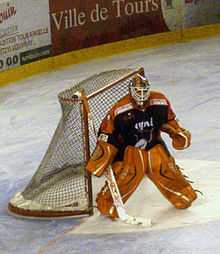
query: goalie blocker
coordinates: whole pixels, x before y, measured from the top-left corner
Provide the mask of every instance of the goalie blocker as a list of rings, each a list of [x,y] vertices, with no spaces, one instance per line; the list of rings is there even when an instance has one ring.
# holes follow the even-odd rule
[[[178,209],[185,209],[191,206],[192,202],[197,198],[197,194],[189,182],[182,173],[175,160],[169,152],[161,136],[161,131],[167,133],[172,140],[172,144],[175,149],[180,150],[184,149],[190,146],[191,140],[191,135],[189,131],[181,127],[176,120],[176,117],[167,98],[161,93],[153,91],[149,91],[149,84],[146,78],[139,75],[133,79],[129,89],[129,94],[124,97],[115,104],[110,110],[104,119],[100,127],[98,144],[87,165],[87,170],[97,176],[101,176],[111,164],[116,180],[116,182],[124,204],[136,189],[145,175],[152,181],[167,200]],[[108,184],[106,183],[98,194],[96,200],[98,209],[101,213],[113,219],[118,217]]]

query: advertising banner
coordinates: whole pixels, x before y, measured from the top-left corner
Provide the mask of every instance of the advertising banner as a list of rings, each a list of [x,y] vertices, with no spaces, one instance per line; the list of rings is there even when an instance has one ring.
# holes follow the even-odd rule
[[[49,19],[49,5],[48,0],[42,0],[38,1],[34,0],[30,0],[26,1],[22,0],[7,0],[9,1],[0,2],[0,71],[5,70],[10,68],[28,63],[47,57],[51,55],[51,39]]]
[[[163,18],[167,26],[170,31],[174,31],[179,30],[183,28],[184,12],[185,0],[161,0],[162,12]]]
[[[185,0],[184,22],[184,28],[187,28],[211,24],[220,23],[220,0]]]
[[[101,0],[77,0],[73,1],[65,0],[50,0],[50,14],[53,51],[53,55],[57,55],[65,52],[111,42],[117,41],[134,37],[169,31],[163,17],[161,4],[161,0],[111,0],[107,1]]]
[[[161,0],[162,11],[164,20],[169,30],[173,31],[177,30],[205,25],[215,24],[216,23],[220,23],[220,0]]]
[[[220,0],[107,0],[61,0],[0,0],[0,71],[6,70],[13,67],[30,63],[34,61],[72,51],[112,42],[114,42],[136,37],[170,31],[174,31],[197,26],[220,23]]]

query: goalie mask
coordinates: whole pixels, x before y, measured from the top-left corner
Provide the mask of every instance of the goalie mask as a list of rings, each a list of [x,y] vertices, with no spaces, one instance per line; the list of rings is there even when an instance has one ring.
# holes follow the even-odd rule
[[[138,106],[143,107],[145,103],[148,99],[150,94],[150,85],[147,79],[139,74],[136,74],[133,78],[130,84],[129,88],[130,94]]]

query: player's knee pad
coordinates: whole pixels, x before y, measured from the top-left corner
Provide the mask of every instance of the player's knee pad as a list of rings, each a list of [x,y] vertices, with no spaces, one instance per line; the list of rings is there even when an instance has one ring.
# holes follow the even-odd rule
[[[144,177],[145,173],[145,169],[147,165],[146,162],[146,158],[145,161],[142,152],[139,148],[136,148],[131,146],[127,146],[124,153],[123,162],[118,162],[114,163],[113,168],[114,173],[116,174],[117,183],[120,185],[127,185],[131,184],[133,187],[133,185],[137,186],[143,177]]]
[[[181,209],[188,208],[191,204],[197,197],[196,193],[190,184],[185,178],[178,166],[177,166],[173,157],[169,155],[163,145],[156,145],[155,147],[148,151],[148,164],[147,175],[154,183],[158,188],[163,195],[177,208]]]
[[[117,161],[113,166],[113,171],[116,172],[116,181],[118,185],[122,198],[123,202],[126,202],[128,199],[136,189],[141,181],[145,175],[145,169],[147,165],[147,161],[146,159],[144,160],[143,154],[141,150],[139,148],[131,147],[133,146],[129,146],[125,149],[123,161],[120,165],[120,170],[116,170],[117,166]]]
[[[125,150],[124,157],[122,162],[115,162],[112,167],[114,173],[116,178],[116,182],[121,195],[122,201],[125,203],[136,189],[143,178],[145,174],[145,169],[147,165],[147,157],[144,158],[142,153],[143,153],[140,149],[129,146]],[[111,218],[117,217],[117,213],[114,207],[113,200],[109,189],[107,184],[106,184],[99,193],[96,198],[97,206],[98,210],[103,214]]]

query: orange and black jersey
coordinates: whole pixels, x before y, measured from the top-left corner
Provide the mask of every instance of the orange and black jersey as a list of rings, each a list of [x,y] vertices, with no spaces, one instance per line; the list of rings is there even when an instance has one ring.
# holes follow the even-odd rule
[[[151,148],[155,145],[161,142],[160,129],[163,124],[175,119],[175,115],[173,111],[167,98],[163,94],[159,92],[151,91],[149,98],[147,103],[142,110],[136,107],[131,96],[129,94],[124,97],[115,104],[110,110],[102,122],[99,132],[99,138],[107,142],[112,144],[119,149],[117,160],[121,160],[123,156],[124,149],[129,145],[141,148],[147,150]]]

